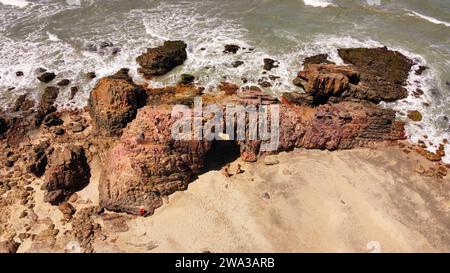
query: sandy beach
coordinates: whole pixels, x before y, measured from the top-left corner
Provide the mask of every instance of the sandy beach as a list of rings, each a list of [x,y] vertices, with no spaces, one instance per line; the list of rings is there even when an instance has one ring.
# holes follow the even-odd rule
[[[101,235],[94,238],[93,247],[96,252],[332,252],[448,252],[450,239],[450,188],[448,178],[426,177],[419,174],[417,170],[437,167],[415,152],[407,154],[399,147],[382,147],[375,149],[367,148],[336,152],[305,150],[301,149],[269,157],[257,163],[245,163],[238,161],[231,163],[231,173],[240,163],[244,172],[227,178],[220,170],[207,172],[190,184],[188,190],[171,195],[152,217],[141,217],[118,213],[106,212],[93,220],[102,226]],[[31,231],[43,235],[53,223],[53,230],[59,230],[53,241],[35,241],[27,240],[19,247],[18,252],[73,252],[75,243],[65,236],[67,230],[73,229],[71,224],[60,224],[64,214],[42,201],[42,191],[36,194],[36,220]],[[78,210],[84,207],[97,205],[97,179],[95,173],[90,185],[77,194],[77,200],[70,203]],[[20,231],[29,218],[20,219],[21,204],[9,207],[10,215],[8,220]]]

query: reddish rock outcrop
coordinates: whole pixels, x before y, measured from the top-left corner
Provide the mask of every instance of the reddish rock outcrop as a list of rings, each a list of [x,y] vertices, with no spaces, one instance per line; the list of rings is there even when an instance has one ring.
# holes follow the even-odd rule
[[[203,168],[206,156],[213,143],[204,140],[178,141],[171,139],[171,127],[177,119],[171,116],[170,104],[178,100],[170,101],[169,96],[164,101],[164,105],[143,107],[139,112],[135,120],[128,125],[118,145],[112,149],[101,177],[99,189],[101,206],[110,210],[142,215],[142,210],[147,215],[152,214],[155,209],[162,205],[162,197],[179,190],[185,190],[192,177]],[[279,144],[277,152],[290,150],[294,148],[323,149],[348,149],[365,145],[375,142],[392,141],[404,138],[403,124],[395,121],[395,114],[393,110],[382,109],[370,102],[346,102],[322,105],[316,108],[284,101],[280,106],[280,131]],[[278,104],[276,99],[255,87],[240,90],[234,95],[203,95],[204,104],[217,103],[223,107],[227,104],[256,105]],[[259,149],[264,142],[257,140],[253,141],[239,141],[241,158],[248,161],[255,161],[262,153]]]
[[[133,83],[132,79],[128,74],[128,69],[122,69],[119,72],[112,76],[100,79],[92,91],[89,100],[90,114],[94,122],[95,128],[100,135],[109,136],[119,136],[127,123],[134,119],[138,108],[142,107],[146,101],[145,91],[139,86]]]
[[[109,210],[126,212],[139,215],[153,213],[155,209],[162,205],[162,197],[179,190],[185,190],[193,174],[198,173],[203,166],[205,156],[211,144],[206,141],[176,141],[171,136],[171,127],[177,119],[171,117],[171,109],[156,108],[148,106],[140,110],[135,121],[128,126],[123,135],[119,144],[110,151],[109,157],[115,160],[108,160],[101,177],[99,188],[101,206]]]
[[[45,190],[44,201],[48,202],[54,205],[58,204],[62,202],[73,193],[80,190],[89,183],[90,175],[90,170],[83,148],[79,146],[66,146],[54,152],[48,168],[45,173],[45,181],[41,188]]]
[[[138,62],[141,67],[137,70],[141,73],[147,78],[164,75],[175,67],[184,63],[187,58],[187,54],[186,49],[187,45],[182,41],[165,41],[162,47],[151,48],[147,49],[147,52],[137,57],[136,61]]]

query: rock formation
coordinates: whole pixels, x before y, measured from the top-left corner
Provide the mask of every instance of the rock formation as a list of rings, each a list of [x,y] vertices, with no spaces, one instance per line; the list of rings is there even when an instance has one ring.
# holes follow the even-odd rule
[[[149,94],[149,101],[158,102],[140,109],[136,118],[124,131],[120,143],[110,151],[109,158],[101,176],[99,189],[101,206],[110,210],[141,215],[143,210],[147,216],[162,204],[162,197],[178,190],[184,190],[195,174],[202,170],[206,156],[214,143],[203,140],[177,141],[171,138],[171,128],[177,117],[171,117],[171,104],[178,102],[180,97],[192,99],[197,90],[192,86],[190,92],[183,88],[173,88],[169,94],[162,93],[163,89],[152,90]],[[348,149],[365,145],[375,142],[392,141],[404,138],[403,124],[395,121],[395,111],[383,109],[369,102],[343,102],[335,104],[326,104],[316,107],[300,104],[283,98],[281,105],[276,99],[255,87],[241,89],[232,95],[223,93],[203,95],[204,104],[215,103],[223,107],[227,104],[257,106],[277,103],[280,107],[280,141],[277,152],[291,150],[295,148],[322,149]],[[241,159],[248,161],[256,161],[262,153],[259,149],[264,142],[257,140],[248,140],[236,142],[240,147]],[[190,106],[192,102],[184,104]]]
[[[54,104],[57,98],[59,93],[59,89],[53,86],[48,86],[50,87],[46,87],[41,97],[34,119],[34,124],[36,127],[40,126],[43,121],[47,115],[56,111],[57,110]]]
[[[399,53],[382,48],[375,48],[373,49],[340,49],[339,53],[345,62],[353,64],[346,66],[342,66],[331,64],[313,64],[313,62],[324,62],[323,58],[309,59],[308,64],[303,71],[299,72],[294,84],[303,88],[307,95],[304,95],[305,99],[305,103],[319,102],[331,100],[335,102],[352,99],[363,100],[367,100],[376,103],[383,101],[395,101],[407,97],[408,93],[404,86],[413,62]]]
[[[70,145],[62,148],[54,152],[52,159],[49,164],[49,166],[45,173],[45,181],[41,188],[45,190],[44,201],[48,202],[54,205],[62,202],[73,193],[81,189],[89,183],[90,175],[90,169],[82,147]]]
[[[138,62],[141,67],[137,70],[141,73],[147,78],[164,75],[175,67],[182,64],[186,60],[187,56],[186,47],[188,46],[182,41],[165,41],[162,47],[151,48],[147,49],[147,52],[137,57],[136,61]]]
[[[92,91],[89,100],[90,113],[97,131],[100,135],[109,136],[117,136],[121,134],[122,130],[136,115],[137,109],[141,107],[145,104],[146,98],[145,93],[141,87],[133,83],[132,79],[128,74],[128,69],[122,69],[119,72],[112,76],[100,79]]]

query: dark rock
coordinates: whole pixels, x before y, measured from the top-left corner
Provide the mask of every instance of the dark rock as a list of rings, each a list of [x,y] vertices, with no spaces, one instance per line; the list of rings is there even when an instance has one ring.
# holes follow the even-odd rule
[[[236,61],[232,63],[232,65],[231,63],[232,67],[236,68],[244,64],[244,62],[242,61]]]
[[[22,95],[20,95],[15,102],[15,103],[12,109],[13,112],[23,111],[24,112],[29,110],[34,107],[34,101],[28,99],[27,93]]]
[[[94,72],[90,72],[86,73],[86,78],[91,80],[92,79],[96,78],[96,73]]]
[[[11,120],[9,118],[2,116],[0,116],[0,138],[1,138],[6,135],[6,134],[11,127],[12,127]]]
[[[0,242],[0,253],[8,254],[15,253],[16,253],[19,247],[20,247],[20,243],[15,242],[12,238],[11,240],[4,242]]]
[[[113,45],[113,43],[108,41],[105,41],[100,43],[100,48],[103,49],[108,47],[112,47]]]
[[[263,60],[264,64],[264,69],[268,71],[272,70],[271,69],[279,67],[278,62],[279,61],[268,58],[266,58]]]
[[[419,66],[419,67],[415,72],[416,75],[422,75],[424,71],[428,69],[428,67],[426,66]]]
[[[161,47],[151,48],[147,49],[147,52],[137,57],[136,61],[138,62],[141,67],[137,70],[144,75],[145,77],[150,78],[154,76],[160,76],[165,74],[177,66],[183,64],[187,57],[186,49],[187,45],[182,41],[166,41]]]
[[[55,73],[50,72],[46,72],[37,77],[39,78],[38,79],[42,82],[47,83],[51,81],[56,77]]]
[[[238,52],[237,51],[241,48],[238,45],[228,44],[224,46],[224,51],[222,52],[226,53],[230,53],[234,54]]]
[[[180,77],[179,85],[180,84],[189,84],[193,83],[193,82],[195,79],[196,78],[192,75],[188,74],[182,74]]]
[[[352,64],[358,67],[368,70],[373,74],[380,77],[389,83],[404,85],[414,62],[399,52],[389,50],[385,47],[381,48],[360,48],[338,49],[339,56],[347,63]]]
[[[35,146],[32,150],[28,155],[28,160],[27,171],[31,173],[32,173],[38,177],[40,177],[44,174],[48,161],[47,153],[50,145],[47,141],[45,141]]]
[[[79,90],[78,86],[72,86],[70,90],[70,100],[72,100],[78,92]]]
[[[54,103],[59,93],[59,89],[55,87],[51,86],[50,86],[46,88],[45,89],[41,97],[41,101],[39,103],[34,119],[34,123],[36,127],[40,126],[40,125],[46,116],[51,113],[56,111],[56,107],[53,106]]]
[[[7,159],[5,162],[5,166],[8,167],[13,167],[15,163],[15,161],[10,159]]]
[[[59,86],[66,86],[70,84],[70,80],[66,79],[63,79],[56,84]]]
[[[17,71],[16,74],[17,77],[25,76],[23,75],[25,74],[21,71]]]
[[[258,80],[258,83],[261,87],[266,88],[271,87],[272,85],[266,78],[262,78]]]
[[[140,87],[133,83],[132,79],[128,75],[128,70],[122,68],[119,72],[112,76],[100,79],[97,84],[91,92],[89,100],[90,114],[94,122],[96,130],[102,135],[111,136],[116,136],[120,135],[122,130],[135,116],[138,108],[142,107],[146,102],[146,95],[144,90]]]
[[[43,124],[47,127],[57,126],[63,124],[63,120],[56,114],[55,113],[51,113],[45,117],[43,121]]]
[[[50,162],[49,167],[45,173],[45,181],[41,188],[45,190],[44,201],[55,205],[62,202],[73,193],[80,190],[89,183],[90,175],[90,170],[83,148],[79,146],[69,145],[55,152]]]
[[[328,54],[318,54],[318,55],[307,57],[305,58],[303,63],[305,67],[306,67],[311,64],[334,64],[334,63],[328,60]]]
[[[45,68],[39,67],[35,70],[35,73],[40,74],[47,72],[47,70]]]
[[[65,132],[63,128],[59,127],[57,128],[56,128],[54,132],[56,136],[57,135],[60,136],[64,134]]]
[[[120,53],[121,49],[119,48],[113,48],[111,52],[111,55],[115,56],[116,55],[119,53]]]
[[[368,100],[377,103],[384,101],[391,102],[407,97],[408,93],[406,89],[402,86],[391,82],[374,74],[369,70],[354,66],[339,66],[331,64],[310,64],[304,70],[299,72],[297,77],[292,83],[303,88],[307,93],[315,98],[316,104],[322,104],[329,101],[336,102],[344,100]]]

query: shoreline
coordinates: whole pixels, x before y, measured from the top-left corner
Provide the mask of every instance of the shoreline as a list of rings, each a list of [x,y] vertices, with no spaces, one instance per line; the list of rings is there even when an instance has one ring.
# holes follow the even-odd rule
[[[339,54],[348,65],[336,65],[324,54],[305,59],[305,66],[292,82],[305,91],[285,93],[278,99],[256,87],[242,87],[223,81],[214,94],[194,84],[194,76],[183,74],[178,85],[155,88],[134,83],[127,69],[122,69],[115,74],[98,80],[90,95],[88,107],[75,111],[58,111],[54,105],[60,90],[51,83],[57,75],[43,70],[38,80],[49,83],[35,109],[24,97],[17,106],[29,114],[12,118],[4,117],[0,120],[3,147],[0,196],[0,251],[39,252],[68,251],[67,244],[74,244],[82,252],[125,251],[182,251],[247,252],[251,251],[364,252],[370,236],[377,237],[386,252],[421,252],[448,251],[449,235],[448,165],[443,164],[444,148],[431,154],[424,143],[413,145],[405,143],[404,124],[397,119],[395,111],[378,106],[380,102],[391,102],[406,98],[408,93],[404,86],[414,63],[402,54],[385,48],[339,49]],[[192,106],[195,97],[202,97],[205,104],[276,105],[280,108],[280,145],[274,156],[259,150],[264,141],[243,141],[227,142],[232,146],[222,146],[215,141],[195,140],[188,142],[170,140],[170,129],[174,121],[169,108],[178,104]],[[185,42],[169,41],[159,47],[151,48],[137,58],[141,73],[150,78],[163,75],[184,62],[187,57]],[[189,243],[192,238],[178,238],[178,229],[183,222],[190,222],[185,233],[203,235],[206,241]],[[264,59],[264,70],[268,72],[277,65],[277,60]],[[224,54],[233,54],[241,48],[235,45],[225,45]],[[148,237],[147,233],[161,235],[143,244],[135,236]],[[408,113],[410,120],[419,119],[420,113]],[[162,230],[152,225],[159,222],[168,223]],[[213,235],[221,232],[225,234],[215,243]],[[280,237],[276,240],[266,238],[274,232]],[[289,221],[298,211],[302,212],[294,221]],[[327,235],[320,239],[317,229]],[[259,84],[264,87],[271,83],[267,80]],[[301,167],[312,172],[303,174]],[[341,194],[346,200],[336,200]],[[230,158],[216,161],[225,155]],[[242,201],[243,211],[238,211]],[[346,209],[351,202],[354,207]]]

